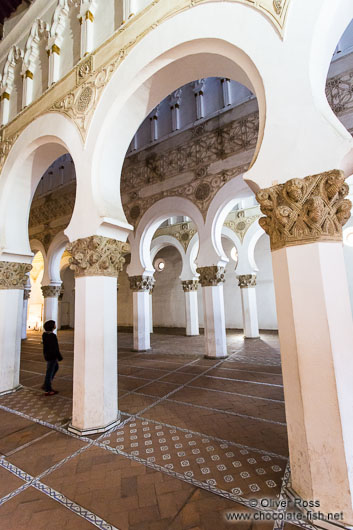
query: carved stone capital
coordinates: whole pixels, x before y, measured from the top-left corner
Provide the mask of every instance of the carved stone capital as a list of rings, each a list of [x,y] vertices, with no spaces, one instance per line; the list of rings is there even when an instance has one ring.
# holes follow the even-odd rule
[[[27,300],[29,300],[31,293],[31,289],[25,288],[24,291],[24,298],[25,302]]]
[[[61,291],[61,286],[49,285],[45,285],[47,286],[42,286],[42,291],[44,299],[45,298],[59,298]]]
[[[32,268],[32,265],[25,263],[10,262],[4,261],[0,261],[0,289],[3,290],[16,289],[23,290],[28,280],[28,274]]]
[[[154,290],[155,284],[155,282],[151,287],[149,291],[149,294],[152,295]]]
[[[198,279],[195,279],[191,280],[181,281],[184,292],[198,291],[199,282]]]
[[[133,276],[129,277],[130,287],[130,289],[134,292],[149,292],[153,289],[155,281],[153,277],[151,276],[145,276],[139,275],[141,276]]]
[[[239,282],[238,284],[240,288],[244,288],[255,287],[256,285],[256,274],[248,274],[244,275],[241,275],[237,276]]]
[[[349,220],[352,203],[345,198],[349,191],[348,185],[344,182],[345,178],[343,172],[338,170],[334,170],[300,179],[296,178],[290,180],[285,183],[261,190],[256,195],[262,212],[266,217],[260,218],[259,224],[270,237],[272,251],[285,247],[323,241],[342,241],[342,226]]]
[[[94,235],[89,237],[77,240],[67,246],[67,251],[71,254],[70,263],[70,268],[75,272],[75,277],[94,276],[102,276],[117,277],[122,268],[125,261],[123,254],[128,251],[128,244],[123,242],[101,236]]]
[[[218,266],[210,266],[204,267],[197,268],[197,273],[200,273],[199,281],[202,287],[215,286],[219,285],[225,281],[225,268]]]

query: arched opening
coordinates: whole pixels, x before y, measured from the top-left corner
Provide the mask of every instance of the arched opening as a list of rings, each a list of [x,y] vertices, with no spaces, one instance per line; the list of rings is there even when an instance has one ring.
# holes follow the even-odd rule
[[[44,300],[42,290],[41,290],[44,272],[44,261],[42,253],[39,250],[34,256],[32,263],[32,269],[29,276],[30,282],[30,297],[28,301],[28,309],[26,326],[27,330],[38,331],[38,332],[42,331],[44,307]]]

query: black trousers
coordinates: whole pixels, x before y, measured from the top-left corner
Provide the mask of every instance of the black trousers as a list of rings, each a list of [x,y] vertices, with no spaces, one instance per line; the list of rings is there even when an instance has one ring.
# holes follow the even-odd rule
[[[47,367],[44,385],[44,389],[47,393],[48,392],[52,390],[51,384],[54,377],[59,367],[58,362],[57,360],[53,360],[51,361],[47,361]]]

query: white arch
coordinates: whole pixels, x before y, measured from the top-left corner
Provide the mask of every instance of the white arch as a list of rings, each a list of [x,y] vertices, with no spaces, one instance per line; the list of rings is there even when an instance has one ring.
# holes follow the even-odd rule
[[[161,249],[166,247],[171,246],[177,249],[181,257],[182,261],[182,271],[180,277],[181,281],[188,280],[192,279],[197,276],[195,262],[190,260],[192,257],[190,253],[186,253],[182,245],[175,237],[168,235],[162,235],[152,240],[151,251],[151,260],[153,264],[154,259],[157,254]],[[195,260],[196,256],[193,256]]]
[[[2,89],[10,95],[14,87],[15,77],[15,68],[18,63],[23,59],[23,50],[14,44],[10,49],[4,68],[2,82]]]
[[[48,252],[48,267],[49,283],[61,283],[60,270],[60,263],[64,252],[69,241],[67,237],[63,232],[59,232],[54,238],[49,247]]]
[[[49,24],[44,21],[40,19],[36,19],[32,26],[29,37],[28,37],[24,54],[23,66],[22,71],[23,76],[28,69],[32,74],[35,74],[37,65],[37,60],[39,53],[39,48],[41,40],[43,39],[43,41],[47,40],[49,35]]]
[[[62,114],[53,113],[41,116],[26,127],[14,144],[6,160],[1,174],[0,187],[0,245],[1,259],[15,259],[14,255],[21,255],[23,260],[30,261],[30,249],[28,237],[28,219],[32,199],[41,177],[54,160],[66,152],[70,153],[75,164],[77,183],[77,194],[83,193],[82,202],[87,204],[84,187],[86,183],[85,174],[80,164],[84,157],[82,149],[82,142],[76,126]]]
[[[213,76],[229,77],[244,84],[257,94],[260,108],[260,125],[259,144],[260,146],[265,117],[265,95],[261,76],[250,56],[257,51],[242,28],[234,28],[234,22],[242,16],[247,24],[261,27],[261,33],[265,33],[270,40],[277,38],[276,31],[259,13],[244,5],[225,2],[194,7],[172,17],[159,25],[139,42],[119,66],[106,87],[95,111],[89,130],[86,144],[92,173],[93,193],[101,216],[115,219],[122,224],[127,223],[122,207],[116,175],[120,173],[123,161],[130,142],[141,122],[158,103],[175,89],[198,78]],[[224,22],[227,18],[233,20],[232,24],[224,28]]]
[[[145,274],[143,273],[153,274],[154,270],[151,258],[150,248],[153,236],[160,224],[172,216],[183,216],[191,218],[196,226],[198,232],[203,229],[204,223],[201,213],[197,207],[189,200],[179,197],[168,197],[158,201],[150,208],[145,212],[140,221],[134,234],[130,234],[129,239],[131,247],[131,262],[128,267],[128,274],[131,276]]]

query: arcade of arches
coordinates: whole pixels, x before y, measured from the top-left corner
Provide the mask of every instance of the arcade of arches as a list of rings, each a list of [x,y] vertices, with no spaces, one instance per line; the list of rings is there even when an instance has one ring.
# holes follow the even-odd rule
[[[353,527],[353,218],[351,214],[353,184],[353,4],[346,0],[267,0],[76,0],[37,0],[16,2],[3,19],[0,57],[0,525],[5,528],[201,529],[229,528],[232,514],[244,514],[243,527],[302,528]],[[53,384],[59,394],[47,397],[42,390],[46,365],[40,348],[44,321],[55,320],[63,360]]]

